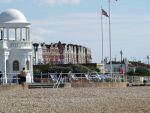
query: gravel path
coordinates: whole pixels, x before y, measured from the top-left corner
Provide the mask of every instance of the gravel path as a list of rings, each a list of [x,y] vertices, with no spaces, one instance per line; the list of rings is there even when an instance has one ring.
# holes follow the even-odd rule
[[[58,89],[27,89],[23,90],[19,87],[9,90],[1,91],[0,94],[0,113],[150,113],[150,87],[131,87],[119,89],[111,89],[89,88],[66,88]]]

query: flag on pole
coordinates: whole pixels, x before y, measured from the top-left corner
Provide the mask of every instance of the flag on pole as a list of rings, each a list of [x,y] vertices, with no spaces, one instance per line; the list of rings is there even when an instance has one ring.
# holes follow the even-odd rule
[[[107,16],[105,17],[109,17],[109,16],[105,10],[101,9],[102,13],[102,15]]]

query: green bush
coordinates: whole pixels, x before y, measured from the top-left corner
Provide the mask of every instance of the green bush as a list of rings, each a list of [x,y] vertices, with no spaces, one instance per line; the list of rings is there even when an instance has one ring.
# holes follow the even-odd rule
[[[129,75],[134,75],[134,69],[129,69],[127,73]]]
[[[150,74],[148,69],[145,67],[137,67],[135,71],[135,74],[140,75],[146,75]]]
[[[85,73],[90,71],[90,69],[88,67],[80,65],[71,65],[70,67],[72,68],[72,72],[75,73]]]
[[[54,72],[61,73],[61,72],[64,73],[68,73],[68,72],[73,70],[69,67],[65,67],[57,66],[51,66],[50,68],[49,66],[48,72],[51,73],[56,73]]]
[[[55,72],[60,73],[62,72],[63,73],[68,73],[70,71],[74,73],[82,73],[93,72],[97,71],[95,72],[99,72],[99,68],[98,70],[97,68],[93,66],[89,67],[77,64],[62,65],[57,65],[48,64],[44,65],[37,65],[33,67],[34,73],[37,74],[42,72],[43,73],[49,73],[47,72],[52,73],[57,73]]]

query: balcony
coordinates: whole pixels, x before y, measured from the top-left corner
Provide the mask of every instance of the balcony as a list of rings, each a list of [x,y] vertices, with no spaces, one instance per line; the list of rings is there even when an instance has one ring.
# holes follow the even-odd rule
[[[20,41],[8,40],[10,41],[4,40],[0,40],[0,48],[14,49],[32,49],[32,43],[28,41]]]

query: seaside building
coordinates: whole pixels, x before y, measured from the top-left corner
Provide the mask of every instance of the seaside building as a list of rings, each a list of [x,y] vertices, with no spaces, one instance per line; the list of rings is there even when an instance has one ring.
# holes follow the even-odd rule
[[[9,9],[4,11],[0,13],[0,48],[0,70],[3,74],[4,82],[7,83],[12,79],[8,79],[18,75],[17,74],[21,71],[23,67],[25,67],[27,71],[27,82],[32,82],[33,78],[32,59],[32,45],[30,37],[30,25],[31,25],[27,20],[23,13],[15,9]]]
[[[36,44],[37,46],[38,44],[38,48],[36,50],[35,47],[33,47],[34,49],[33,48],[33,53],[37,53],[35,54],[33,55],[37,57],[33,57],[34,64],[41,64],[39,63],[48,64],[85,64],[90,63],[92,62],[91,51],[91,50],[83,46],[79,45],[70,44],[62,43],[59,41],[58,43],[44,44],[46,43]],[[33,44],[33,46],[35,46],[35,44]],[[38,55],[38,56],[35,55],[39,54]],[[39,61],[37,62],[36,62],[34,61]],[[40,61],[42,62],[38,62]]]
[[[127,59],[125,59],[121,62],[122,61],[115,61],[117,60],[112,61],[112,71],[115,75],[115,72],[117,74],[118,73],[122,74],[121,73],[123,74],[127,72],[128,72],[128,67],[129,63]],[[104,64],[106,72],[110,72],[111,67],[110,62],[105,59],[104,62]]]

